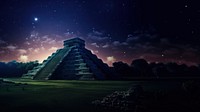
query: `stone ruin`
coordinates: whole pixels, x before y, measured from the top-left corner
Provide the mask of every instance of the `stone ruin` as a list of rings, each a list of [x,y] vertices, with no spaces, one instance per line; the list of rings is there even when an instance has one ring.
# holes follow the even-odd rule
[[[126,91],[116,91],[111,94],[110,94],[106,96],[102,99],[100,100],[96,100],[91,103],[95,106],[95,110],[99,110],[96,112],[143,112],[143,107],[140,100],[144,97],[144,92],[143,87],[139,85],[136,85],[132,87],[128,90]]]
[[[110,71],[110,69],[107,64],[106,64],[89,50],[85,48],[85,41],[79,38],[73,38],[64,41],[64,47],[65,48],[59,49],[40,64],[32,69],[22,76],[22,78],[40,80],[50,80],[48,79],[57,80],[99,80],[112,79],[114,74]]]

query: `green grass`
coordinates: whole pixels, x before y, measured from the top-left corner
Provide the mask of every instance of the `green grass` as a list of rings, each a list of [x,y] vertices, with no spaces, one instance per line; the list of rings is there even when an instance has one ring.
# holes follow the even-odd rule
[[[0,87],[0,108],[5,111],[34,111],[51,112],[70,111],[70,112],[74,111],[78,112],[79,111],[94,111],[93,104],[92,106],[91,102],[97,99],[101,99],[108,94],[110,94],[115,91],[127,90],[133,83],[134,82],[128,81],[124,82],[124,81],[73,81],[55,81],[51,80],[47,81],[36,81],[32,80],[14,79],[7,79],[16,83],[22,83],[22,84],[26,83],[29,85],[24,85],[24,91],[22,85],[18,86],[19,85],[5,85]]]
[[[93,112],[95,111],[91,102],[97,99],[101,99],[105,96],[114,92],[115,91],[123,91],[129,89],[133,85],[141,84],[146,90],[167,89],[165,90],[173,89],[175,90],[179,86],[180,88],[180,83],[175,82],[151,81],[91,81],[63,80],[59,80],[37,81],[33,80],[15,79],[6,79],[16,83],[21,83],[21,85],[12,84],[14,85],[4,85],[0,86],[0,106],[1,112],[8,111],[8,112],[12,111],[12,112],[16,111],[23,112],[80,112],[78,111],[85,112]],[[28,85],[22,85],[26,83]]]

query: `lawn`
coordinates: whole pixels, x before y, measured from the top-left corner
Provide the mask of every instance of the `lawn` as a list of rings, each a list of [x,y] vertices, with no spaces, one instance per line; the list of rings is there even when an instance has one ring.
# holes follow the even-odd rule
[[[15,79],[6,79],[15,83],[16,84],[0,85],[0,106],[1,112],[11,111],[24,112],[80,112],[78,111],[87,112],[95,112],[94,107],[91,102],[97,99],[101,99],[105,96],[114,92],[115,91],[121,91],[128,90],[131,86],[141,84],[147,90],[165,89],[169,90],[169,88],[172,90],[180,87],[180,84],[176,82],[150,81],[91,81],[63,80],[59,80],[37,81],[33,80]]]
[[[94,111],[93,105],[91,103],[93,100],[100,99],[108,94],[109,94],[115,91],[127,90],[134,82],[128,81],[73,81],[52,81],[54,80],[44,81],[25,80],[19,79],[7,79],[16,83],[20,83],[22,84],[2,85],[0,88],[0,109],[4,111],[20,111],[33,112],[37,111],[48,112],[77,111],[75,112],[82,111],[88,111],[86,112]],[[28,85],[23,85],[26,84]]]

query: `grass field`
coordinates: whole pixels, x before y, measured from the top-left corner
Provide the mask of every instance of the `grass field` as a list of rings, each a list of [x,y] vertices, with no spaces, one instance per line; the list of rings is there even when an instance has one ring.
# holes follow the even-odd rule
[[[176,86],[180,86],[179,84],[169,83],[168,84],[161,82],[150,82],[144,81],[146,82],[138,81],[77,81],[71,80],[73,81],[60,80],[36,81],[32,80],[14,79],[6,79],[12,81],[16,83],[20,83],[22,84],[1,85],[0,90],[0,106],[1,112],[7,112],[5,111],[12,112],[16,111],[19,112],[74,112],[93,112],[95,111],[91,102],[97,99],[101,99],[105,96],[115,91],[121,91],[126,90],[133,85],[139,84],[145,86],[145,88],[150,90],[171,88],[169,89],[176,89]]]

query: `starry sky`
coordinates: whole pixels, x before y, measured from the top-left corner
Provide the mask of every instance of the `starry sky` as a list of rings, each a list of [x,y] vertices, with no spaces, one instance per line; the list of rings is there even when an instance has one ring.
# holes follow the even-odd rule
[[[0,61],[7,61],[16,60],[21,62],[25,62],[37,60],[41,62],[58,49],[63,47],[63,40],[77,36],[83,38],[86,42],[86,47],[89,49],[106,63],[110,65],[116,61],[122,61],[130,64],[132,60],[140,58],[146,59],[149,62],[175,62],[179,64],[195,65],[200,63],[200,8],[195,1],[189,0],[0,0]]]

